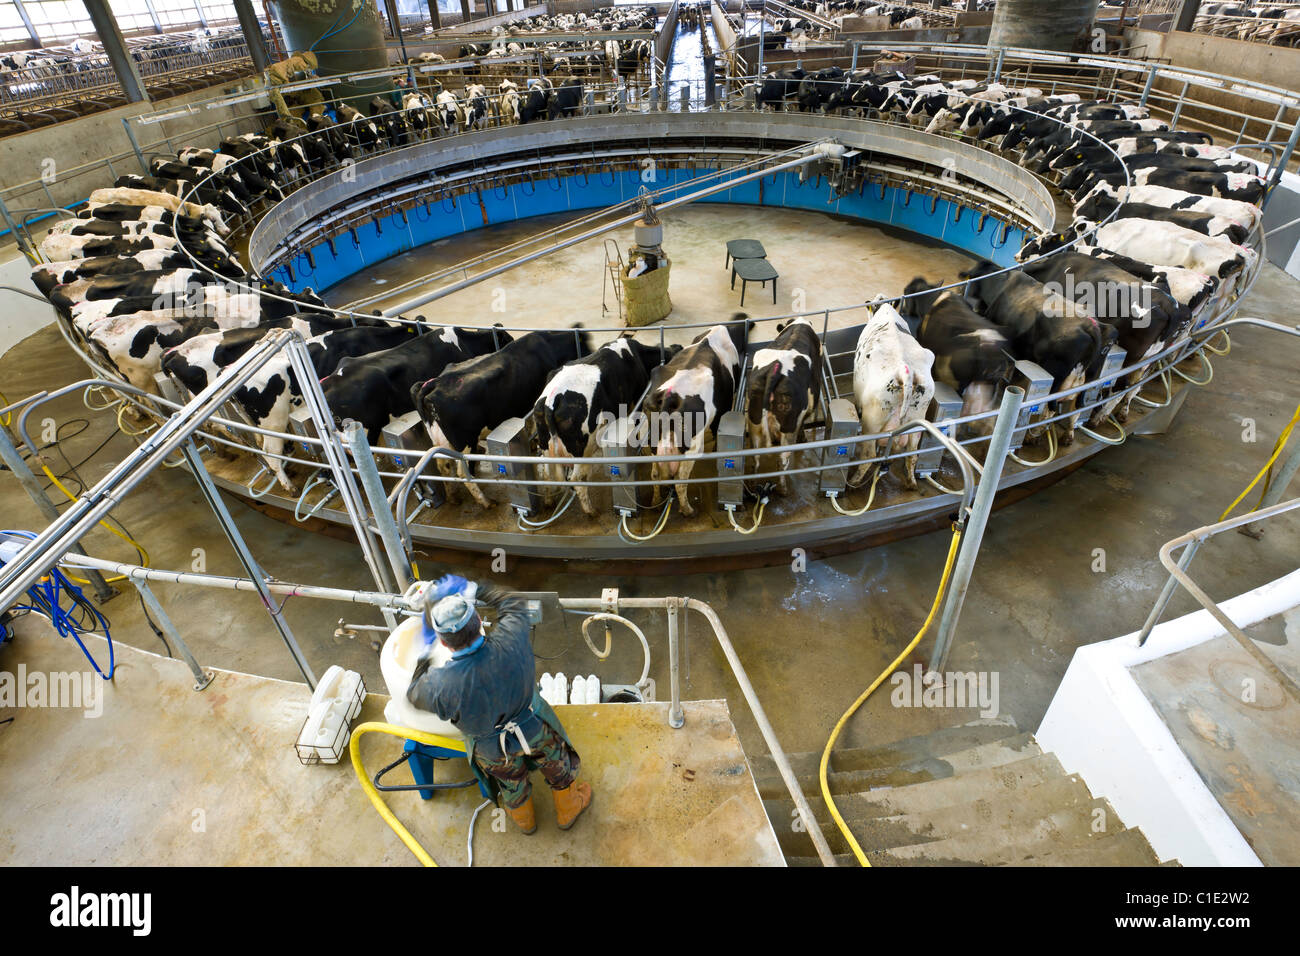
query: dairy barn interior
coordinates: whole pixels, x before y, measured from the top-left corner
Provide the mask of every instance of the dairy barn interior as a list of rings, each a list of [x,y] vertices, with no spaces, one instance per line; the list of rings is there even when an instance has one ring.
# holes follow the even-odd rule
[[[593,0],[3,0],[0,4],[0,612],[0,846],[9,865],[880,866],[1148,867],[1300,864],[1300,407],[1300,4],[1063,0],[597,2]],[[510,677],[479,661],[520,638],[532,651],[522,710],[503,705],[486,735],[457,707],[422,707],[415,686],[452,687],[472,667],[490,700]],[[491,749],[532,776],[529,804],[478,763]],[[458,601],[484,641],[454,648],[438,611]],[[530,722],[569,741],[536,751],[519,728]]]

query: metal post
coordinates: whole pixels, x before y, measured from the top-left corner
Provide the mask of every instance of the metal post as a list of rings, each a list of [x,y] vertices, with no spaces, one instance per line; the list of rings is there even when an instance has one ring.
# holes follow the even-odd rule
[[[382,542],[396,579],[398,590],[403,593],[412,582],[413,576],[408,556],[402,543],[365,431],[359,422],[350,420],[344,424],[344,434],[350,448]]]
[[[471,11],[470,0],[460,0],[463,18],[462,22],[467,23],[473,19]]]
[[[1266,492],[1255,510],[1262,511],[1280,502],[1284,493],[1300,468],[1300,440],[1296,440],[1294,449],[1277,474],[1272,479]],[[1256,539],[1262,537],[1262,525],[1257,522],[1241,527],[1240,532]]]
[[[690,90],[688,85],[683,85],[680,90],[680,111],[684,113],[689,112],[691,99],[690,94]]]
[[[766,12],[766,0],[760,9],[760,22],[756,77],[761,80],[763,73],[764,42],[765,34]],[[744,7],[742,3],[741,16],[742,31],[743,30],[744,20]]]
[[[1139,99],[1139,105],[1145,107],[1147,102],[1155,80],[1157,71],[1157,67],[1153,64],[1149,69],[1146,81],[1141,95]]]
[[[860,45],[857,41],[852,41],[851,64],[851,72],[855,72],[858,67],[858,60]]]
[[[141,167],[143,175],[147,176],[151,175],[149,167],[144,155],[139,144],[131,124],[131,117],[123,117],[121,121],[128,139]]]
[[[244,568],[247,575],[255,584],[261,600],[301,673],[312,690],[316,688],[316,678],[282,613],[283,604],[277,604],[268,589],[265,574],[249,549],[212,480],[192,439],[188,437],[181,448],[190,470]]]
[[[1275,187],[1280,183],[1283,174],[1286,170],[1289,160],[1300,142],[1300,118],[1292,130],[1286,146],[1277,162],[1264,197],[1261,207],[1265,209]]]
[[[1200,8],[1200,0],[1182,0],[1181,6],[1176,12],[1173,23],[1173,29],[1182,32],[1190,32]]]
[[[41,485],[19,452],[8,428],[0,424],[0,458],[8,469],[19,480],[20,484],[44,516],[51,521],[56,520],[60,517],[60,512],[46,495]],[[98,571],[89,570],[87,576],[95,590],[96,599],[102,604],[115,597],[120,591],[108,584]],[[83,550],[78,546],[69,550],[84,554]]]
[[[133,59],[127,51],[124,39],[107,0],[84,0],[85,7],[106,55],[111,63],[119,83],[128,101],[132,103],[144,101],[146,97],[145,87]]]
[[[999,48],[998,54],[991,79],[994,83],[998,82],[1000,78],[1005,56],[1005,48]]]
[[[36,257],[35,252],[27,241],[25,233],[19,229],[2,197],[0,197],[0,214],[14,239],[20,251],[30,260],[35,261]]]
[[[139,578],[131,578],[133,583],[152,616],[178,650],[195,678],[194,691],[203,691],[214,679],[213,672],[203,670],[184,641],[169,615],[163,609],[147,580]]]
[[[679,634],[679,603],[675,598],[667,605],[671,704],[668,717],[669,726],[679,730],[684,724],[684,713],[681,701],[680,689]]]
[[[963,531],[960,549],[946,598],[929,670],[942,674],[951,647],[956,626],[964,601],[1003,469],[1024,397],[1024,390],[1012,385],[1005,390],[973,502]]]
[[[426,8],[429,14],[431,28],[435,31],[441,29],[440,18],[440,13],[438,7],[438,0],[426,0]]]
[[[705,109],[711,110],[716,107],[715,66],[715,58],[713,54],[704,56],[705,87],[704,94]]]
[[[317,436],[322,440],[322,451],[371,573],[378,588],[385,591],[397,590],[396,582],[390,575],[388,565],[379,558],[376,540],[365,519],[365,510],[345,453],[340,441],[303,338],[296,334],[285,346],[293,375],[300,384],[302,399],[310,411]],[[396,626],[396,620],[389,611],[384,613],[390,627]]]
[[[261,27],[250,0],[233,0],[239,23],[248,48],[254,69],[259,73],[264,72],[271,63],[264,41]]]
[[[1143,646],[1164,612],[1177,586],[1177,579],[1171,574],[1168,578],[1153,608],[1139,633],[1138,645]],[[1202,543],[1198,540],[1193,540],[1184,549],[1178,561],[1179,568],[1185,571]]]

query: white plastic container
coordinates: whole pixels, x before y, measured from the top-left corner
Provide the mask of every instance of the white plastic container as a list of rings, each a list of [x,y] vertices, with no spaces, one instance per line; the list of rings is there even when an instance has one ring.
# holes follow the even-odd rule
[[[422,619],[417,616],[405,619],[387,638],[380,653],[381,670],[390,698],[384,712],[385,720],[391,724],[408,727],[457,739],[462,736],[452,723],[442,720],[432,713],[411,706],[405,698],[413,673],[426,646],[422,635]],[[451,658],[451,652],[436,638],[433,642],[433,667],[444,666]]]
[[[567,679],[563,672],[560,672],[555,675],[554,682],[554,698],[558,704],[565,704],[569,699],[569,687]]]
[[[597,704],[601,703],[601,685],[599,679],[593,674],[588,676],[586,684],[586,696],[584,702],[586,704]]]
[[[587,692],[586,687],[586,678],[580,675],[574,677],[570,693],[570,703],[577,705],[585,704]]]
[[[554,704],[554,678],[548,671],[541,676],[539,684],[542,698],[549,704]]]
[[[308,714],[296,742],[299,759],[306,764],[322,763],[333,764],[339,761],[350,737],[350,724],[360,711],[365,692],[360,674],[335,665],[327,670],[318,683],[308,707]]]

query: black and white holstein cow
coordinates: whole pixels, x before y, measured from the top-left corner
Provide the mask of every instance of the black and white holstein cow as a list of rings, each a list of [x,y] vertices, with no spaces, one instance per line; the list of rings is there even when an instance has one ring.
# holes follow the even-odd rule
[[[236,361],[271,331],[284,328],[291,329],[309,338],[352,327],[350,320],[327,313],[301,312],[275,319],[264,319],[253,327],[203,333],[165,350],[160,369],[173,378],[189,392],[196,395],[209,385],[223,369]]]
[[[287,431],[292,408],[300,402],[301,388],[291,372],[288,355],[280,351],[259,369],[233,396],[253,426],[282,433]],[[331,374],[344,357],[362,355],[394,347],[409,339],[413,333],[412,327],[360,327],[325,332],[307,340],[307,348],[318,379]],[[298,490],[288,476],[281,460],[273,456],[284,454],[283,438],[264,435],[259,437],[266,457],[266,465],[286,491],[296,494]]]
[[[915,277],[906,287],[901,313],[915,321],[911,324],[919,344],[934,353],[933,377],[954,388],[963,399],[962,416],[980,415],[995,409],[999,391],[1012,379],[1015,361],[1007,335],[995,324],[977,313],[957,291],[927,282],[923,277]],[[968,427],[970,431],[987,434],[991,432],[992,421],[983,420]]]
[[[48,298],[55,287],[91,277],[139,273],[147,271],[170,271],[192,266],[190,254],[177,249],[158,249],[139,252],[132,255],[109,255],[46,263],[32,268],[32,280],[40,292]],[[227,278],[242,279],[246,274],[234,259],[217,255],[205,250],[195,258],[214,269]]]
[[[447,366],[491,353],[498,347],[512,341],[512,336],[501,330],[483,329],[446,327],[440,330],[427,332],[385,351],[344,359],[330,376],[320,383],[338,429],[347,418],[362,423],[371,444],[376,443],[384,426],[391,420],[416,409],[412,389],[437,377]]]
[[[746,421],[750,448],[767,448],[795,444],[800,441],[805,421],[816,406],[822,380],[822,361],[821,342],[808,319],[799,318],[779,327],[776,340],[754,354],[746,381]],[[781,471],[788,472],[792,464],[793,452],[782,452],[780,456]],[[779,483],[781,494],[790,494],[789,476],[783,474]]]
[[[1151,221],[1172,223],[1207,236],[1217,237],[1221,236],[1234,244],[1244,244],[1250,230],[1233,219],[1187,210],[1172,209],[1147,203],[1121,203],[1099,194],[1076,209],[1072,227],[1076,235],[1083,235],[1097,227],[1099,222],[1113,214],[1115,219],[1140,219]]]
[[[1005,331],[1012,345],[1013,354],[1031,360],[1053,377],[1052,392],[1066,390],[1084,384],[1090,371],[1098,367],[1106,352],[1118,340],[1115,327],[1100,323],[1092,312],[1021,271],[1006,271],[990,261],[982,261],[959,276],[968,280],[968,294],[981,304],[987,317]],[[1074,439],[1075,415],[1060,421],[1062,445],[1070,445]],[[1071,412],[1077,404],[1077,394],[1058,403],[1061,412]]]
[[[643,411],[659,435],[655,452],[657,456],[698,455],[704,451],[708,440],[714,433],[719,417],[734,404],[750,323],[743,314],[737,314],[730,325],[716,325],[700,335],[668,362],[654,371]],[[652,481],[663,483],[676,479],[676,496],[682,512],[686,517],[695,513],[688,496],[689,485],[681,483],[690,476],[696,460],[655,462],[651,470]]]
[[[1237,245],[1222,237],[1211,237],[1169,222],[1155,222],[1143,219],[1117,219],[1099,227],[1089,236],[1090,244],[1153,265],[1178,267],[1221,278],[1225,278],[1253,265],[1259,255],[1249,247]],[[1071,232],[1037,236],[1025,244],[1016,256],[1020,261],[1056,249],[1075,238]]]
[[[559,460],[566,458],[595,457],[599,455],[599,439],[602,431],[630,414],[648,387],[653,370],[660,365],[660,347],[644,345],[627,335],[602,346],[591,354],[566,364],[548,382],[530,414],[529,423],[535,453],[557,461],[555,465],[540,466],[541,478],[548,480],[565,480],[565,467]],[[576,495],[585,514],[594,515],[590,486],[578,485]],[[575,465],[569,469],[568,481],[587,481],[592,471],[591,466]],[[680,346],[673,346],[666,350],[668,359],[680,351]]]
[[[935,354],[921,345],[913,336],[901,314],[888,302],[875,306],[857,341],[853,365],[853,391],[864,434],[880,434],[894,430],[905,422],[926,418],[935,389],[933,373]],[[890,445],[888,440],[873,440],[860,443],[857,457],[874,458],[879,450]],[[905,488],[916,489],[916,455],[911,453],[904,461]],[[900,450],[915,452],[919,447],[922,432],[907,433],[896,445]],[[860,486],[871,466],[869,461],[858,467],[850,483]],[[888,471],[890,463],[884,462],[881,471]]]
[[[1160,351],[1184,332],[1191,321],[1191,310],[1176,301],[1163,285],[1144,280],[1110,262],[1069,250],[1024,267],[1024,271],[1044,284],[1047,289],[1063,294],[1086,308],[1100,320],[1116,329],[1118,347],[1125,351],[1127,366],[1141,361]],[[1140,372],[1135,372],[1123,383],[1117,382],[1110,399],[1093,412],[1090,421],[1095,427],[1103,423],[1113,411],[1120,422],[1126,421],[1131,400],[1136,391]],[[1132,386],[1125,391],[1120,384]]]
[[[1140,203],[1158,206],[1173,210],[1190,211],[1225,218],[1251,230],[1259,225],[1262,215],[1259,207],[1251,203],[1202,195],[1155,185],[1129,187],[1125,186],[1114,187],[1107,183],[1099,183],[1087,196],[1076,205],[1076,214],[1099,221],[1107,215],[1102,209],[1120,203]],[[1092,215],[1084,211],[1094,199],[1100,204],[1094,208],[1101,215]]]
[[[533,331],[505,345],[498,351],[449,366],[432,380],[413,389],[414,404],[435,446],[463,453],[472,453],[484,434],[511,418],[529,415],[550,374],[566,363],[590,353],[589,333],[578,330]],[[469,493],[484,509],[491,504],[474,482],[464,461],[457,461],[454,466]],[[439,459],[439,467],[447,474],[452,470],[446,459]]]

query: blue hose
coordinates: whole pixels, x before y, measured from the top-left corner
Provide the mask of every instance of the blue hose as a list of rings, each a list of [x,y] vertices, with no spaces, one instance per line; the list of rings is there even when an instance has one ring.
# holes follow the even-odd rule
[[[114,645],[109,630],[109,622],[83,595],[82,591],[56,567],[52,567],[46,577],[27,590],[32,603],[27,605],[14,605],[12,609],[32,612],[46,618],[61,637],[73,639],[94,669],[105,680],[111,680],[115,669]],[[102,632],[108,643],[109,658],[107,674],[102,670],[83,642],[81,634]],[[31,532],[5,530],[0,534],[31,540],[37,536]],[[71,607],[63,608],[63,602],[65,594],[71,599]]]

